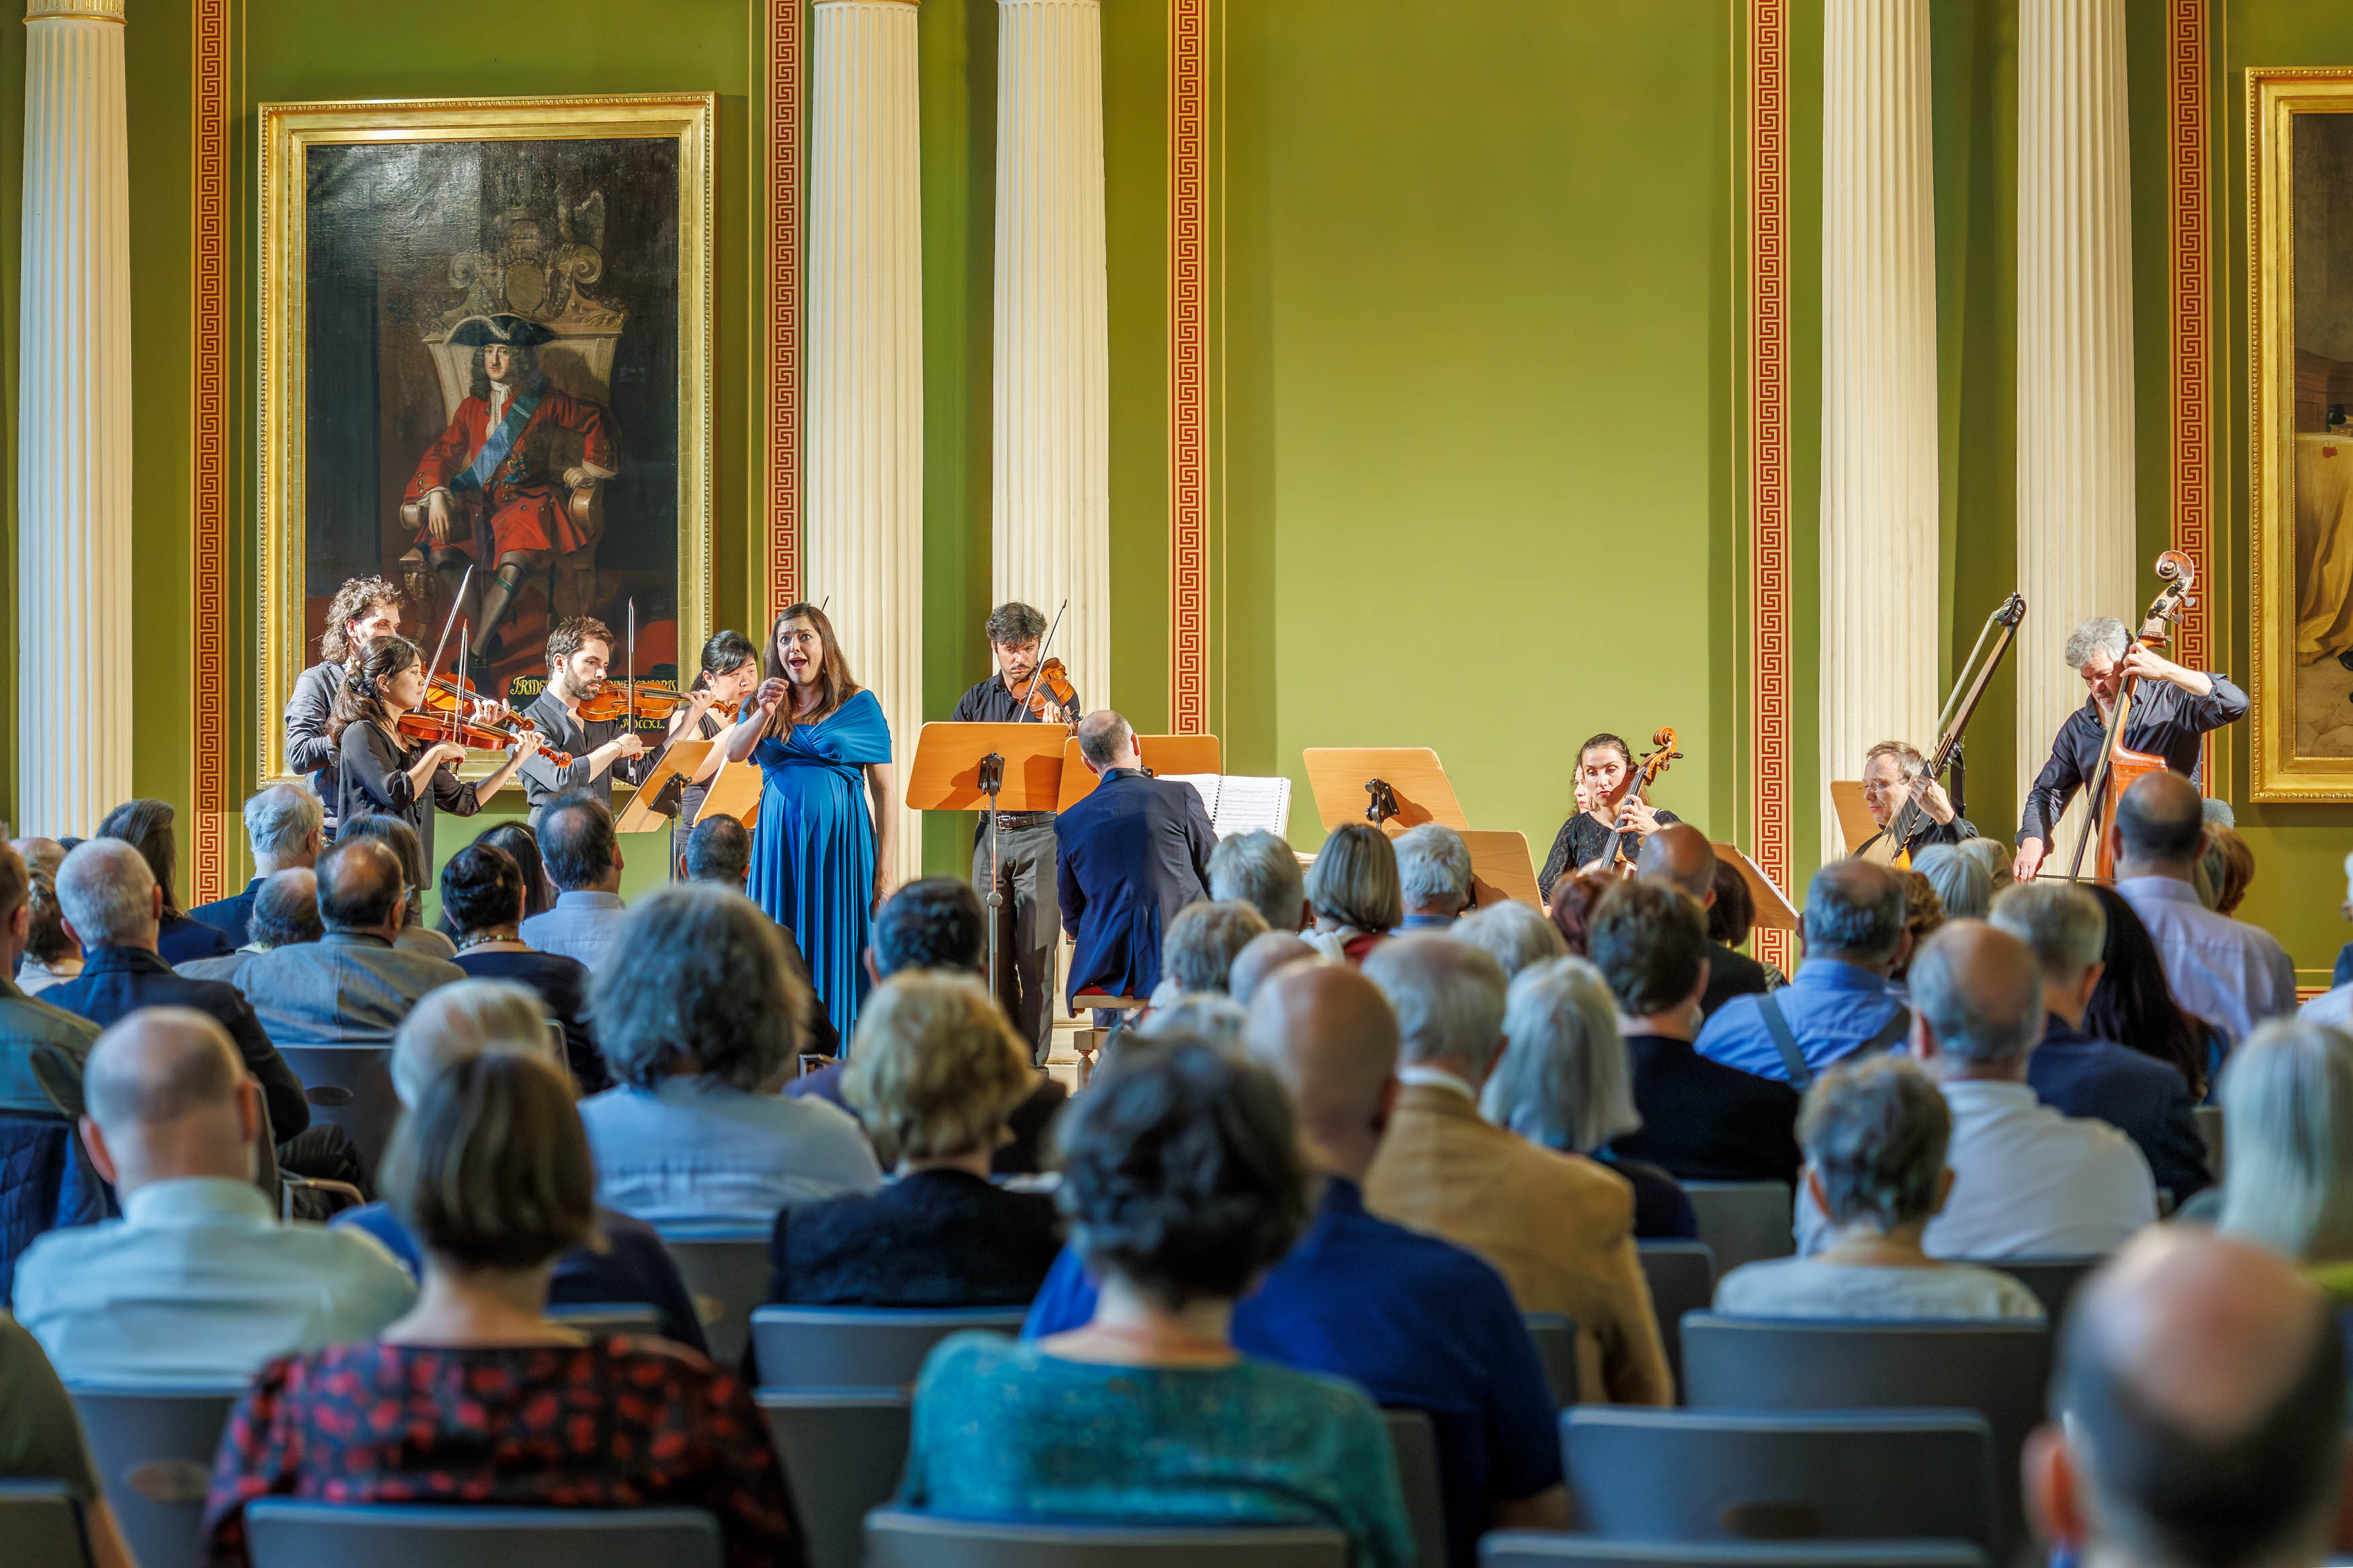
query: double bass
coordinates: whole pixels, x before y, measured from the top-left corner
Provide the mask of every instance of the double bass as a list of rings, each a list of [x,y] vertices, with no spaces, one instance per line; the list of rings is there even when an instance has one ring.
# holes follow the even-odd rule
[[[1965,731],[1991,679],[2008,652],[2027,609],[2023,595],[2014,592],[1991,614],[1940,715],[1937,740],[1918,772],[1906,780],[1907,786],[1920,777],[1940,779],[1957,762]],[[1883,832],[1895,848],[1889,864],[1899,869],[1911,866],[1908,845],[1925,810],[1915,793],[1907,793],[1905,803]],[[1989,638],[1993,641],[1990,654],[1985,653]]]
[[[2071,858],[2067,879],[2079,880],[2086,847],[2095,837],[2100,845],[2093,880],[2106,884],[2114,880],[2115,865],[2106,837],[2124,793],[2144,776],[2168,769],[2164,757],[2126,748],[2118,740],[2127,721],[2138,677],[2127,677],[2120,680],[2104,737],[2100,763],[2093,775],[2096,783]],[[2168,550],[2158,557],[2154,570],[2164,584],[2150,605],[2126,655],[2136,646],[2154,649],[2169,644],[2173,626],[2195,602],[2189,593],[2196,584],[2196,563],[2182,552]]]
[[[1631,876],[1634,870],[1634,858],[1626,853],[1625,841],[1633,835],[1621,812],[1625,799],[1646,798],[1646,793],[1674,760],[1681,760],[1683,754],[1676,749],[1677,736],[1672,727],[1662,726],[1653,732],[1652,748],[1635,763],[1631,784],[1620,803],[1620,816],[1599,859],[1605,875]]]

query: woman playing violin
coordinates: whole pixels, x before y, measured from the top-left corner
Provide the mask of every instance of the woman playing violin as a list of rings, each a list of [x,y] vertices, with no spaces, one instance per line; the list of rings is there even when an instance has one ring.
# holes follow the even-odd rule
[[[713,634],[702,647],[700,673],[685,698],[670,714],[664,747],[681,740],[716,740],[757,687],[760,679],[758,651],[744,634],[730,629]],[[713,745],[685,784],[673,832],[672,863],[684,852],[686,840],[701,811],[712,782],[725,760],[724,750]]]
[[[1636,773],[1628,742],[1611,732],[1593,735],[1579,748],[1577,781],[1583,809],[1567,819],[1559,829],[1540,876],[1540,894],[1548,900],[1554,882],[1566,871],[1587,868],[1605,856],[1611,836],[1622,827],[1621,851],[1629,857],[1639,856],[1641,840],[1661,827],[1681,820],[1670,811],[1654,809],[1631,790]]]
[[[469,751],[465,744],[404,732],[403,718],[417,714],[426,697],[426,676],[419,648],[400,635],[373,637],[337,691],[327,730],[338,753],[337,819],[344,824],[371,812],[406,818],[419,835],[427,866],[433,865],[435,808],[462,816],[478,813],[483,795],[495,794],[543,743],[536,732],[508,731],[505,760],[483,782],[460,782],[454,770]],[[432,721],[411,718],[407,729],[424,731]]]

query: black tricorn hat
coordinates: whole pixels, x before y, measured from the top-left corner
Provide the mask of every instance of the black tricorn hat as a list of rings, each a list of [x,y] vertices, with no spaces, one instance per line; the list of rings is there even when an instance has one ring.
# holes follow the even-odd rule
[[[554,340],[556,334],[542,324],[511,313],[468,317],[451,329],[446,341],[452,346],[477,348],[493,343],[521,347],[533,347]]]

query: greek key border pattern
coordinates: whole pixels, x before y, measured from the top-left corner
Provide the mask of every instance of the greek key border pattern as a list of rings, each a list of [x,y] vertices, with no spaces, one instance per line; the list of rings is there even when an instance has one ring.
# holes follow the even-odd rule
[[[2208,0],[2169,0],[2168,25],[2168,289],[2169,292],[2170,508],[2173,547],[2190,556],[2211,595],[2212,418]],[[2193,668],[2213,668],[2213,615],[2185,616],[2179,629],[2180,658]],[[2202,771],[2209,794],[2216,788],[2215,768]]]
[[[766,480],[762,547],[755,636],[776,612],[800,598],[802,577],[802,234],[804,222],[802,159],[803,0],[767,0],[763,84],[765,138],[765,308],[757,353],[766,377],[765,409]]]
[[[1170,0],[1168,131],[1168,428],[1171,665],[1170,723],[1174,733],[1204,733],[1209,729],[1209,501],[1208,352],[1208,0]]]
[[[1748,201],[1747,359],[1749,405],[1747,556],[1750,603],[1751,743],[1754,773],[1753,838],[1757,864],[1780,887],[1788,889],[1792,868],[1789,534],[1787,107],[1787,0],[1750,0],[1748,40],[1747,197]],[[1764,960],[1789,971],[1794,954],[1793,932],[1760,931],[1757,948]]]
[[[231,220],[230,48],[232,0],[195,0],[192,6],[191,365],[191,498],[192,903],[212,901],[231,892],[232,733],[230,660],[236,639],[222,633],[236,621],[231,606],[230,499],[223,480],[232,470],[229,449],[234,393],[230,381]]]

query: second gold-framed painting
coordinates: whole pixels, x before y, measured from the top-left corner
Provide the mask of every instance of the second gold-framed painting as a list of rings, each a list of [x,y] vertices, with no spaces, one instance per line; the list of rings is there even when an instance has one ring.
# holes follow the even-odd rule
[[[624,620],[635,606],[638,677],[675,679],[681,651],[698,647],[711,623],[712,94],[618,96],[263,104],[261,108],[261,517],[259,754],[265,777],[285,769],[280,714],[299,671],[315,656],[328,604],[345,579],[381,574],[405,588],[404,631],[431,651],[454,610],[458,623],[438,664],[522,708],[541,689],[546,634],[561,618],[593,616],[613,626],[618,679]]]

